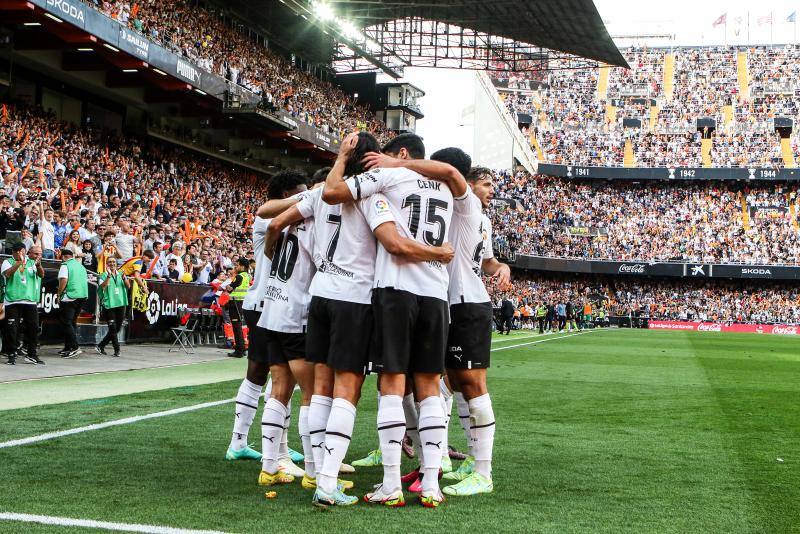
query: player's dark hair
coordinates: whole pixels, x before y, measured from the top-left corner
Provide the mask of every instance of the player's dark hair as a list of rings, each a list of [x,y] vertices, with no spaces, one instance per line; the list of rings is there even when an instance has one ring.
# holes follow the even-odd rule
[[[316,171],[312,176],[310,181],[310,185],[314,185],[325,181],[332,167],[325,167]]]
[[[408,133],[404,133],[395,137],[386,143],[383,147],[382,152],[389,155],[397,155],[403,147],[406,149],[412,159],[425,159],[425,147],[422,138],[416,134]]]
[[[456,168],[462,175],[466,177],[470,170],[472,161],[470,156],[460,149],[456,147],[449,147],[434,152],[430,157],[431,160],[437,161],[449,164]]]
[[[485,167],[476,166],[470,169],[469,173],[464,176],[468,182],[476,182],[482,179],[488,175],[489,177],[493,176],[491,170]]]
[[[155,258],[155,254],[153,250],[149,249],[145,250],[142,254],[145,258],[146,257],[149,259],[153,259]]]
[[[345,167],[344,176],[354,176],[363,173],[365,170],[362,161],[365,155],[369,152],[380,152],[380,146],[376,138],[371,134],[367,132],[359,132],[357,145],[349,157]]]
[[[279,199],[283,197],[284,193],[297,187],[308,183],[308,178],[306,174],[299,170],[285,170],[274,175],[269,182],[268,187],[268,197],[271,199]]]

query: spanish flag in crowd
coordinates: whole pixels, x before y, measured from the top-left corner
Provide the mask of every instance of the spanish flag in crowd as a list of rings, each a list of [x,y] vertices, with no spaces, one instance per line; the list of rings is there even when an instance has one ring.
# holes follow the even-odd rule
[[[136,273],[140,273],[143,265],[142,256],[134,256],[127,260],[121,265],[120,269],[123,274],[127,276],[132,276]]]

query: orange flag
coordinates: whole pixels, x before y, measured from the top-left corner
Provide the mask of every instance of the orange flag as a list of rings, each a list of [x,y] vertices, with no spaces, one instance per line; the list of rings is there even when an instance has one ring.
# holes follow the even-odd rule
[[[7,122],[8,118],[8,111],[7,104],[3,104],[2,107],[2,115],[0,119],[0,124],[4,124]]]

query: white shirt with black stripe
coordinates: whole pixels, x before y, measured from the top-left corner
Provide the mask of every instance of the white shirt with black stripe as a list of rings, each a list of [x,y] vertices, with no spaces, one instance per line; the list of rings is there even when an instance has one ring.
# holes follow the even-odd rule
[[[372,170],[345,180],[355,200],[370,199],[362,205],[362,210],[372,230],[389,221],[395,221],[401,235],[431,246],[440,246],[447,241],[453,209],[453,196],[446,184],[425,177],[404,167]],[[409,292],[419,296],[427,296],[447,301],[448,273],[444,265],[436,261],[410,262],[391,255],[378,243],[377,252],[374,288],[392,288]],[[374,198],[379,193],[383,195]]]
[[[484,303],[491,301],[481,277],[482,260],[494,257],[491,242],[491,222],[482,212],[482,204],[469,187],[466,194],[454,200],[454,209],[450,237],[455,253],[453,260],[447,266],[450,277],[448,300],[451,305],[461,303]]]
[[[264,307],[257,325],[268,330],[286,333],[302,333],[306,330],[310,297],[308,290],[316,269],[312,259],[313,249],[313,218],[286,228],[278,239],[275,252],[267,274],[267,280],[264,295]]]

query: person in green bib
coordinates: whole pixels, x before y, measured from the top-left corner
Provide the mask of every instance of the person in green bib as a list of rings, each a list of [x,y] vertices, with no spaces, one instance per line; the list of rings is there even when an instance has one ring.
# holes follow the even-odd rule
[[[111,257],[107,262],[105,272],[100,275],[99,282],[99,295],[108,329],[107,334],[100,343],[96,346],[96,350],[99,354],[106,355],[105,348],[110,342],[114,350],[113,356],[120,357],[120,348],[118,338],[118,334],[123,324],[128,303],[128,291],[131,287],[131,280],[126,276],[118,271],[117,260]]]
[[[12,249],[12,256],[4,261],[0,268],[6,284],[3,298],[4,308],[8,325],[8,365],[15,365],[18,352],[19,334],[23,325],[27,348],[26,361],[35,364],[45,364],[37,355],[38,335],[38,316],[37,305],[40,299],[41,284],[44,273],[40,259],[41,251],[36,259],[30,258],[26,255],[26,246],[22,243],[16,243]]]
[[[545,324],[547,313],[547,307],[545,303],[541,301],[536,309],[536,316],[538,327],[539,334],[543,334],[545,329]]]
[[[88,281],[87,272],[79,260],[74,258],[72,250],[64,248],[61,253],[62,262],[58,274],[58,289],[60,316],[64,329],[65,341],[64,349],[60,353],[63,358],[73,358],[82,352],[79,347],[77,337],[77,320],[80,312],[88,296]]]
[[[228,354],[229,357],[240,358],[244,356],[245,350],[245,344],[242,326],[243,314],[242,309],[243,301],[250,286],[249,261],[245,258],[240,258],[237,263],[235,270],[236,275],[233,281],[224,289],[230,293],[230,300],[227,306],[231,321],[234,337],[234,351]]]

